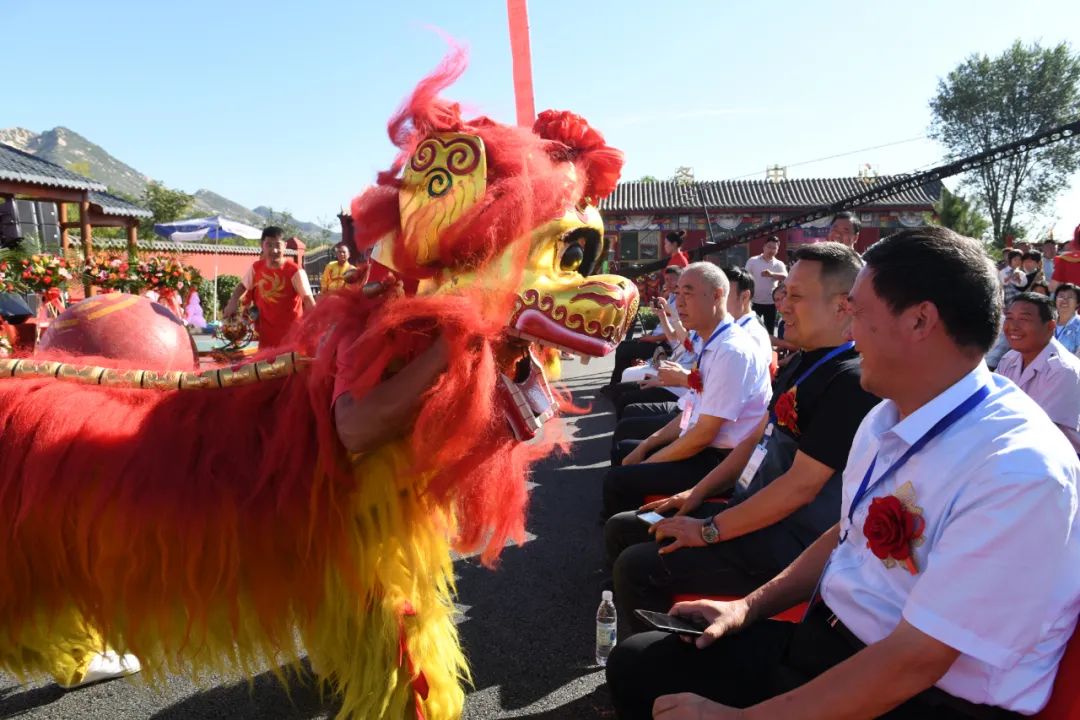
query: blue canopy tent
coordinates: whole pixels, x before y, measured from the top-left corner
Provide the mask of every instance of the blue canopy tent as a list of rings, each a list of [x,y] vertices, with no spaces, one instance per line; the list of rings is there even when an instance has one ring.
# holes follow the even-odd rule
[[[215,248],[223,238],[261,239],[261,230],[246,224],[219,216],[203,217],[153,225],[156,234],[176,242],[195,241],[207,239],[215,240]],[[217,321],[218,309],[217,286],[218,280],[217,261],[215,249],[213,304],[213,322]]]

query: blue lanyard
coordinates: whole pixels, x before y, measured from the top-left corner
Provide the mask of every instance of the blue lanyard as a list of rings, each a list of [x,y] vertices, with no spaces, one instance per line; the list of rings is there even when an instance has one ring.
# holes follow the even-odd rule
[[[820,367],[827,362],[835,357],[852,349],[855,345],[854,341],[850,341],[833,349],[819,359],[808,369],[800,375],[788,390],[796,388]],[[775,426],[777,419],[774,411],[770,411],[770,424]]]
[[[753,313],[747,313],[744,317],[739,319],[737,322],[738,325],[745,328],[748,323],[755,319]]]
[[[840,545],[845,541],[853,520],[854,512],[866,495],[886,479],[896,472],[928,443],[941,434],[976,407],[990,394],[990,387],[985,384],[946,415],[921,437],[891,466],[884,471],[872,485],[870,481],[877,462],[877,453],[872,461],[852,501],[847,514],[849,525],[840,538]]]
[[[732,326],[732,322],[728,321],[716,329],[704,343],[696,361],[695,367],[701,368],[701,363],[704,358],[704,354],[710,345],[727,330]]]

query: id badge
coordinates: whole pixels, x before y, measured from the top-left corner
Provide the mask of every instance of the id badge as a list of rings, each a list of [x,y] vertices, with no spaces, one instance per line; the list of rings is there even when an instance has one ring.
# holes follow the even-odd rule
[[[679,425],[680,430],[680,434],[685,433],[690,426],[696,400],[695,393],[691,392],[685,396],[684,406]]]
[[[738,485],[742,488],[747,488],[751,483],[767,454],[767,449],[764,442],[756,445],[738,481]]]

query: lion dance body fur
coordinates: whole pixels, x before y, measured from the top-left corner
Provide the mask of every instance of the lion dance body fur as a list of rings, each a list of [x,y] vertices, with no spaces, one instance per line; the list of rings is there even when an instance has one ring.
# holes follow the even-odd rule
[[[369,298],[357,289],[327,295],[287,340],[286,349],[305,359],[296,370],[268,380],[211,389],[171,389],[105,386],[102,372],[64,383],[50,365],[7,360],[0,383],[0,578],[0,665],[21,675],[53,670],[37,649],[73,622],[90,628],[113,648],[138,655],[151,679],[168,672],[256,671],[299,661],[306,652],[327,688],[341,698],[341,718],[459,717],[468,673],[453,622],[451,550],[477,553],[490,565],[508,540],[523,540],[528,467],[553,449],[552,437],[518,442],[507,423],[505,343],[551,340],[549,346],[598,356],[615,347],[636,312],[637,294],[628,280],[576,272],[578,256],[600,253],[595,203],[614,188],[622,160],[582,119],[569,113],[544,113],[533,130],[461,118],[458,107],[437,97],[464,69],[463,53],[456,51],[416,89],[389,126],[400,157],[352,207],[360,246],[375,248],[397,274],[428,284],[418,295]],[[332,412],[335,386],[362,398],[438,335],[449,347],[450,367],[425,394],[415,423],[400,439],[354,458],[337,441]],[[483,187],[421,217],[405,208],[403,192],[426,203],[442,202],[442,178],[424,173],[426,139],[466,139],[482,147],[486,171],[457,167],[451,153],[444,168],[469,172]],[[131,369],[121,359],[47,358],[73,365]]]

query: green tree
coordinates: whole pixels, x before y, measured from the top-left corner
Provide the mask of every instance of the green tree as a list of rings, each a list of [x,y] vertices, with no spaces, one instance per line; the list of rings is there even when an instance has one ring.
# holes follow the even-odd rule
[[[933,207],[938,219],[938,224],[968,237],[982,240],[992,224],[975,206],[962,195],[953,193],[943,186],[941,198]]]
[[[655,176],[649,175],[645,175],[639,178],[637,182],[644,183],[654,183],[659,181]]]
[[[1047,49],[1036,43],[1026,47],[1018,41],[997,58],[976,54],[969,57],[939,82],[937,95],[929,102],[933,117],[929,134],[944,144],[955,158],[972,154],[1069,122],[1080,113],[1080,56],[1073,54],[1066,42]],[[1080,168],[1080,143],[1060,142],[1039,150],[1031,150],[973,171],[963,184],[974,189],[980,204],[990,216],[994,243],[1000,247],[1014,218],[1022,212],[1036,214],[1044,210],[1066,186],[1070,175]]]
[[[154,224],[170,222],[182,219],[191,212],[195,197],[182,191],[170,189],[155,181],[151,181],[147,186],[142,197],[138,202],[152,213],[152,218],[141,220],[139,230],[140,238],[149,239],[154,237]]]

